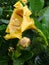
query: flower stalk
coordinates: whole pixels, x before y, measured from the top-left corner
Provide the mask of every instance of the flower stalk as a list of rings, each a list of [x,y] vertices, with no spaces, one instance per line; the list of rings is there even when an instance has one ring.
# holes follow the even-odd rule
[[[40,36],[42,36],[44,40],[46,45],[48,46],[48,42],[46,37],[43,32],[39,29],[36,30],[39,32]]]

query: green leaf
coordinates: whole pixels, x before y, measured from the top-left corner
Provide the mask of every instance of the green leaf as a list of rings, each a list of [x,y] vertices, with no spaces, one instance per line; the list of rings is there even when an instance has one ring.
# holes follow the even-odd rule
[[[46,7],[41,10],[40,11],[38,14],[39,17],[43,15],[47,9],[49,7]]]
[[[0,22],[6,24],[10,23],[9,22],[9,20],[4,19],[0,19]]]
[[[6,27],[6,25],[2,24],[4,25],[0,25],[0,31],[4,30]]]
[[[46,11],[45,9],[45,13],[43,15],[43,19],[42,22],[43,20],[42,25],[43,23],[45,27],[46,26],[48,29],[49,27],[49,6]]]
[[[3,10],[4,9],[0,7],[0,17],[1,17]]]
[[[39,20],[35,19],[35,25],[37,26],[39,34],[43,39],[45,42],[43,43],[47,45],[46,46],[48,45],[47,36],[45,35],[45,31],[43,30],[45,30],[41,23],[37,21]],[[46,30],[47,30],[47,29],[46,28]]]
[[[47,26],[45,27],[49,28],[49,7],[47,7],[43,9],[38,13],[39,17],[42,16],[43,17],[42,20],[42,25]]]
[[[33,54],[32,52],[26,51],[22,53],[22,54],[19,58],[14,60],[13,65],[23,65],[24,63],[25,62],[30,59],[32,58]]]
[[[44,34],[45,34],[48,39],[49,39],[49,6],[45,8],[40,11],[38,15],[39,15],[40,18],[42,16],[44,18],[41,19],[42,23],[41,26],[42,24]]]
[[[33,11],[34,12],[38,12],[43,8],[44,4],[44,0],[29,0],[32,12]]]

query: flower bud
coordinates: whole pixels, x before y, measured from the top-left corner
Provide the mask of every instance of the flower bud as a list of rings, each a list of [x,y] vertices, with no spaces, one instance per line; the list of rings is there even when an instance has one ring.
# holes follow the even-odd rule
[[[9,47],[8,51],[11,52],[13,52],[14,48],[13,47]]]
[[[29,47],[30,43],[31,42],[29,38],[25,37],[23,37],[19,42],[17,45],[18,46],[22,49],[23,47],[23,49]]]

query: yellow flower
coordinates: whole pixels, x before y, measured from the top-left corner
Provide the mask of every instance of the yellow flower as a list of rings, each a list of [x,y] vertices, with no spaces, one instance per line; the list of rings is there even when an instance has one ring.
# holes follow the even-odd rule
[[[10,21],[6,30],[6,33],[9,33],[4,36],[4,37],[6,40],[14,38],[18,38],[21,39],[22,37],[22,32],[23,32],[28,29],[36,29],[36,26],[34,25],[34,21],[31,17],[30,19],[30,15],[32,14],[30,10],[29,10],[27,6],[23,6],[19,0],[14,6],[15,8],[11,17]]]

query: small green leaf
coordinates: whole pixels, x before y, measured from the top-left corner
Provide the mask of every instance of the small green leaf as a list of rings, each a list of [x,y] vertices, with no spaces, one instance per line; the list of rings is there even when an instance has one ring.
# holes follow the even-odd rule
[[[0,25],[0,31],[5,29],[6,27],[6,25],[2,24],[4,25]]]

